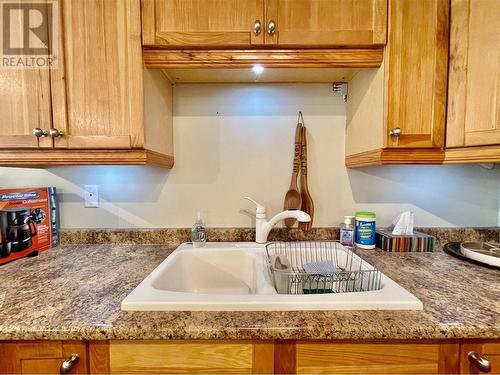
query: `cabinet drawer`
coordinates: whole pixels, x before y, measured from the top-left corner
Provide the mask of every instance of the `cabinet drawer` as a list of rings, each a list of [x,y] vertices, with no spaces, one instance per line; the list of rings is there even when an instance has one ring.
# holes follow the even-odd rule
[[[115,373],[252,373],[254,368],[254,346],[251,341],[238,341],[232,342],[222,341],[110,341],[110,372]]]

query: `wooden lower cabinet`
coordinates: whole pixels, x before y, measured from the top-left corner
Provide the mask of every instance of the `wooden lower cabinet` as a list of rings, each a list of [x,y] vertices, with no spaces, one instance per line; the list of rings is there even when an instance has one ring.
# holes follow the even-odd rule
[[[79,358],[68,373],[89,373],[93,374],[114,373],[231,373],[248,374],[252,373],[269,374],[322,374],[435,374],[439,373],[456,374],[478,374],[486,372],[470,356],[473,351],[476,357],[489,363],[491,373],[500,373],[500,340],[387,340],[365,341],[339,340],[309,340],[305,341],[283,340],[270,341],[256,340],[141,340],[99,341],[40,341],[0,341],[0,374],[17,373],[38,373],[53,374],[60,373],[60,365],[74,354],[78,354]]]
[[[88,365],[87,344],[82,341],[52,341],[40,340],[38,341],[6,341],[0,342],[0,374],[16,373],[25,374],[56,374],[60,373],[60,369],[63,362],[69,360],[73,354],[77,354],[78,358],[71,367],[70,373],[89,373]]]
[[[482,360],[488,361],[482,363],[490,367],[489,372],[493,374],[500,374],[500,341],[496,340],[477,340],[473,341],[462,342],[460,348],[460,373],[465,374],[475,374],[486,373],[486,368],[482,368],[479,362]]]

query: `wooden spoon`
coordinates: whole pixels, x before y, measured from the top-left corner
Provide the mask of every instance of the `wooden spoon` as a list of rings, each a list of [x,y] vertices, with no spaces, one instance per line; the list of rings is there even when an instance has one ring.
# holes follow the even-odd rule
[[[314,204],[311,196],[308,189],[307,174],[307,148],[306,131],[306,127],[302,125],[301,130],[301,166],[300,170],[301,174],[300,180],[301,186],[301,191],[302,205],[301,210],[309,214],[312,221],[303,223],[299,222],[299,228],[301,229],[308,230],[312,228],[313,219],[314,215]]]
[[[296,129],[295,145],[294,154],[293,165],[293,169],[290,186],[285,196],[284,203],[284,210],[300,210],[302,203],[301,194],[298,189],[297,179],[300,168],[301,150],[301,133],[302,123],[298,122]],[[291,218],[289,219],[285,219],[285,223],[286,227],[290,228],[296,223],[296,219]]]

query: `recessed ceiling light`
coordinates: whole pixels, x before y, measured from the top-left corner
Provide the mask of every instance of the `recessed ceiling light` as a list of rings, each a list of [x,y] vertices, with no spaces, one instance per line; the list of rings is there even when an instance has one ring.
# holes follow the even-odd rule
[[[258,64],[254,65],[252,69],[255,74],[258,75],[262,74],[265,68],[261,64]]]

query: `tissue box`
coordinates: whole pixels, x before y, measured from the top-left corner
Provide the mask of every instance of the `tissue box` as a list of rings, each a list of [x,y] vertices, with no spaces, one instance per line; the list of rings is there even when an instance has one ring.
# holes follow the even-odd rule
[[[376,241],[377,247],[385,251],[392,252],[434,252],[435,237],[415,230],[413,235],[393,235],[391,230],[379,228],[376,231]]]

